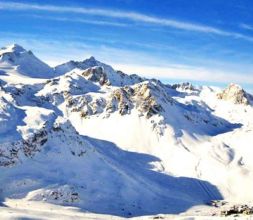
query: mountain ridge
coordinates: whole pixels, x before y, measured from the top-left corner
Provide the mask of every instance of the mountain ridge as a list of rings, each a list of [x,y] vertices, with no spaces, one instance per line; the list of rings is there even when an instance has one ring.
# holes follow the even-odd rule
[[[39,81],[33,79],[44,73],[32,73],[24,78],[17,68],[13,73],[15,66],[20,65],[22,70],[22,62],[7,62],[8,69],[5,64],[6,60],[1,54],[0,71],[5,71],[6,75],[0,75],[0,169],[0,198],[13,201],[74,206],[84,211],[125,217],[149,215],[155,215],[160,213],[171,214],[183,213],[195,206],[204,206],[207,210],[211,209],[206,204],[212,200],[224,199],[230,202],[246,203],[252,201],[253,195],[251,189],[253,166],[251,158],[253,135],[253,108],[250,95],[237,85],[232,84],[226,89],[204,86],[195,86],[189,83],[169,85],[154,79],[141,78],[136,75],[128,75],[98,61],[93,57],[80,62],[68,62],[55,68],[62,73]],[[1,53],[7,55],[14,48],[16,55],[12,57],[18,59],[24,53],[29,62],[35,58],[16,44],[6,49]],[[16,82],[12,79],[18,76],[25,80]]]

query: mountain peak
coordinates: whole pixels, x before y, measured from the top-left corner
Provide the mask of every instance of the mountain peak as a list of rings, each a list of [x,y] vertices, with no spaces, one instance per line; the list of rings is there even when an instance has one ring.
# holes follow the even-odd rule
[[[20,52],[26,51],[23,47],[18,44],[11,44],[13,45],[9,45],[8,48],[9,48],[13,51]]]
[[[95,66],[99,66],[97,65],[102,64],[97,60],[96,60],[94,56],[93,56],[89,57],[89,58],[84,60],[80,63],[83,63],[80,65],[83,65],[87,66],[88,65],[90,67]]]
[[[14,52],[19,53],[27,51],[21,46],[17,44],[12,44],[5,47],[2,47],[0,50],[0,54],[10,53]]]
[[[227,100],[231,101],[235,104],[243,104],[248,105],[250,103],[248,94],[245,92],[241,86],[237,84],[231,83],[229,86],[220,93],[218,94],[217,95],[219,99]]]
[[[49,78],[54,76],[53,69],[51,68],[45,63],[39,59],[29,50],[24,49],[23,47],[17,44],[13,44],[8,46],[7,46],[0,49],[0,65],[8,66],[8,68],[12,68],[16,72],[19,74],[31,77],[38,78]]]
[[[91,57],[86,60],[94,61],[97,61],[95,57],[93,56],[91,56]]]

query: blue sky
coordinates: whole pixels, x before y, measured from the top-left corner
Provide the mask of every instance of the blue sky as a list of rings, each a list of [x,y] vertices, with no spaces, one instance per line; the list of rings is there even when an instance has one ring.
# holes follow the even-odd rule
[[[15,42],[22,45],[27,49],[31,49],[37,56],[51,65],[55,65],[72,59],[77,60],[82,60],[92,55],[96,58],[128,73],[136,73],[150,77],[155,77],[167,82],[184,81],[189,81],[200,84],[219,85],[223,86],[230,82],[237,82],[252,91],[253,81],[253,2],[249,0],[211,0],[105,0],[87,0],[79,1],[75,0],[67,1],[39,0],[0,1],[0,44],[4,46]]]

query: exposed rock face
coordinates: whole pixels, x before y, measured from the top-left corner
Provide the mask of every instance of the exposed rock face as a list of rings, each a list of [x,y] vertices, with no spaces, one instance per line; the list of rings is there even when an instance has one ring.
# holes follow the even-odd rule
[[[153,82],[144,82],[138,84],[134,86],[127,86],[116,88],[110,92],[109,96],[101,96],[93,97],[88,94],[71,99],[71,105],[68,105],[72,112],[81,112],[81,117],[85,117],[98,114],[104,113],[108,116],[112,113],[118,111],[120,115],[130,114],[132,109],[134,108],[139,111],[140,115],[144,115],[148,118],[152,117],[153,115],[160,114],[164,111],[162,104],[171,103],[173,102],[173,99],[164,91],[162,86],[157,83]]]
[[[82,74],[86,79],[94,82],[98,82],[101,85],[110,85],[110,83],[105,72],[104,71],[103,67],[99,66],[94,67],[90,68],[89,68],[82,73]]]
[[[117,86],[121,86],[132,85],[144,81],[144,79],[140,77],[135,74],[129,75],[126,74],[121,71],[117,71],[112,68],[112,67],[97,60],[93,57],[90,57],[90,58],[80,62],[74,61],[70,61],[68,62],[55,67],[55,71],[57,75],[61,75],[73,70],[76,69],[82,70],[86,72],[87,69],[93,69],[91,68],[97,69],[98,67],[102,68],[104,73],[105,73],[107,81],[110,85]],[[102,71],[100,70],[95,70],[96,71]],[[94,70],[90,70],[90,71],[94,71]]]
[[[43,102],[47,102],[49,101],[54,104],[58,105],[66,100],[67,100],[68,105],[69,107],[75,104],[73,99],[72,98],[73,95],[79,95],[84,94],[90,92],[95,92],[99,90],[100,88],[101,87],[92,81],[85,78],[87,77],[92,77],[90,78],[99,82],[100,77],[95,78],[92,73],[87,75],[86,77],[82,75],[75,72],[71,72],[59,77],[51,79],[46,82],[45,87],[36,94],[36,97],[43,101]]]
[[[18,160],[18,154],[20,149],[22,145],[20,140],[19,142],[10,144],[11,145],[5,146],[1,146],[0,144],[0,166],[7,167],[13,166]]]
[[[132,98],[134,91],[131,87],[126,86],[126,87],[121,88],[114,90],[110,96],[109,100],[107,102],[106,106],[106,110],[109,114],[110,113],[114,112],[118,110],[121,115],[124,115],[130,112],[131,108],[133,107]]]
[[[235,104],[240,104],[249,105],[250,103],[250,96],[238,85],[234,84],[230,84],[227,88],[220,93],[217,94],[217,96],[219,99],[226,100],[233,102]]]
[[[25,155],[25,156],[30,157],[34,156],[36,152],[39,152],[42,145],[46,143],[48,139],[47,137],[48,135],[47,131],[44,129],[40,129],[42,130],[36,133],[35,133],[33,137],[27,140],[24,140],[23,143],[23,151]]]
[[[74,128],[68,120],[64,120],[59,116],[55,121],[51,128],[46,128],[46,125],[31,136],[26,139],[19,140],[11,142],[0,143],[0,167],[11,167],[17,164],[22,162],[25,157],[29,158],[33,158],[37,153],[42,151],[45,146],[53,139],[58,138],[60,142],[64,143],[66,138],[67,137],[75,142],[73,145],[73,143],[68,146],[68,150],[73,156],[80,157],[84,156],[88,148],[87,144],[83,142]]]
[[[134,91],[136,98],[136,106],[138,110],[142,113],[146,113],[146,117],[149,118],[156,114],[158,114],[164,111],[162,106],[159,102],[159,97],[157,93],[161,92],[162,94],[163,100],[165,103],[169,101],[171,102],[172,100],[166,93],[162,93],[162,87],[159,86],[159,84],[147,83],[143,84],[140,84],[135,87]]]
[[[186,90],[195,91],[196,89],[192,84],[188,82],[183,82],[185,83],[175,84],[174,84],[170,87],[173,89],[179,89],[185,91]]]
[[[64,185],[60,186],[54,185],[56,186],[52,186],[45,189],[42,189],[36,190],[32,192],[28,195],[28,200],[31,201],[44,201],[56,203],[61,204],[65,204],[78,202],[80,200],[79,195],[74,186]]]
[[[10,143],[6,143],[0,144],[0,167],[2,166],[7,167],[12,166],[14,165],[20,161],[20,157],[21,155],[25,155],[27,157],[33,157],[36,153],[40,151],[42,146],[47,142],[48,135],[46,130],[45,129],[41,129],[40,131],[36,133],[31,137],[26,140],[22,140],[16,141]]]
[[[231,207],[226,210],[221,211],[221,215],[224,216],[229,216],[233,215],[235,216],[239,214],[241,214],[245,216],[246,215],[252,215],[253,213],[253,208],[252,206],[248,206],[247,204],[243,205],[235,205]]]

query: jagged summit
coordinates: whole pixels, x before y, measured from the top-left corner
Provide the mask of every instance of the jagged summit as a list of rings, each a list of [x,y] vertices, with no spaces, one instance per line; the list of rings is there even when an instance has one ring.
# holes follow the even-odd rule
[[[130,75],[128,75],[122,72],[123,71],[118,71],[114,70],[111,66],[101,62],[97,60],[96,59],[95,57],[91,56],[91,57],[82,61],[70,61],[57,66],[54,68],[57,75],[62,75],[75,69],[83,70],[85,71],[90,68],[101,67],[102,67],[104,73],[107,77],[110,82],[111,85],[116,86],[132,85],[136,83],[138,83],[144,80],[144,79],[134,74]]]
[[[173,84],[171,87],[171,88],[181,91],[198,91],[198,90],[192,83],[186,82],[182,82],[184,83]]]
[[[217,96],[220,100],[221,99],[233,102],[235,104],[241,104],[248,105],[251,103],[251,99],[252,99],[251,95],[246,92],[241,86],[237,84],[231,83],[229,86],[220,93],[217,94]]]
[[[62,64],[56,66],[55,68],[55,72],[57,72],[59,74],[64,74],[76,68],[84,70],[89,68],[92,67],[106,65],[96,60],[95,57],[91,56],[91,57],[82,61],[74,61],[72,60]]]
[[[84,63],[87,62],[92,62],[97,63],[98,62],[94,56],[90,56],[90,57],[86,59],[83,61]]]

